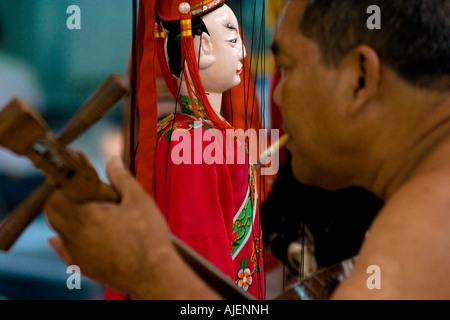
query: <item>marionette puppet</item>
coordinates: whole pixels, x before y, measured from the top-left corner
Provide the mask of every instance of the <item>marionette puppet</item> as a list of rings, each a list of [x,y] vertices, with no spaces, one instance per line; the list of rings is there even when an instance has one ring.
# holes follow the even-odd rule
[[[156,129],[156,146],[154,158],[154,196],[158,205],[165,216],[171,232],[210,262],[240,287],[258,299],[264,299],[263,247],[260,223],[255,171],[249,160],[246,142],[233,134],[233,127],[221,116],[222,96],[224,92],[240,84],[246,50],[243,45],[236,16],[223,0],[194,0],[189,3],[176,0],[156,1],[155,52],[167,85],[177,102],[175,112],[159,122]],[[153,178],[138,169],[153,162],[144,156],[146,151],[139,141],[136,159],[137,179],[146,183]],[[109,291],[105,298],[119,298]],[[147,120],[140,114],[141,127]]]

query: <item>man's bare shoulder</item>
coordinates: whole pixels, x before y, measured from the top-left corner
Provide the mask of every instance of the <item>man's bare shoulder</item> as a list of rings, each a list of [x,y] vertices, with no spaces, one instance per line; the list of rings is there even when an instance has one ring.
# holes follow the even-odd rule
[[[450,239],[450,171],[442,170],[413,179],[397,191],[387,202],[374,221],[363,244],[353,273],[336,291],[333,297],[337,299],[450,299],[450,293]]]

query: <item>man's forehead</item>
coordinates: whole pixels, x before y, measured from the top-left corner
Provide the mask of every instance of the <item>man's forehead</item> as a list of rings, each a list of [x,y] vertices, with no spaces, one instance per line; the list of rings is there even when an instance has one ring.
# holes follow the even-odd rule
[[[290,29],[296,29],[297,31],[300,24],[301,16],[308,1],[304,0],[288,0],[285,5],[281,15],[278,27],[280,30],[285,28]]]
[[[286,4],[280,19],[277,30],[275,34],[273,43],[272,48],[275,54],[281,54],[288,50],[291,46],[293,40],[299,36],[300,32],[300,21],[303,10],[304,4],[307,2],[303,0],[289,0]]]

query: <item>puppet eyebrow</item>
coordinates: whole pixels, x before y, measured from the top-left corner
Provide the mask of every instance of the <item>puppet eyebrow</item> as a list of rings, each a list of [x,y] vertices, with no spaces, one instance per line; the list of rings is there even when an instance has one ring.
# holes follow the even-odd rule
[[[230,30],[232,30],[236,32],[237,34],[238,32],[238,30],[232,23],[228,22],[224,24],[224,27]]]

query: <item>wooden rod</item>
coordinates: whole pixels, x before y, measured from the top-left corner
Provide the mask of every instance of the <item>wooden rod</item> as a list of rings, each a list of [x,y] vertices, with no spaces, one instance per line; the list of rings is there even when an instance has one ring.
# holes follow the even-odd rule
[[[123,75],[112,74],[102,83],[86,101],[57,137],[57,141],[62,145],[67,145],[88,129],[99,120],[119,102],[129,90],[127,77]],[[8,251],[23,232],[34,219],[41,213],[45,203],[51,195],[55,188],[50,182],[46,181],[11,212],[0,225],[0,250],[4,251]]]

